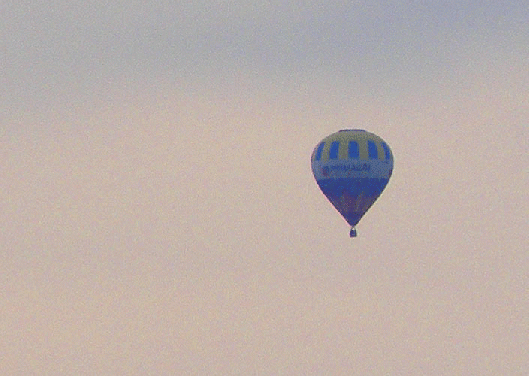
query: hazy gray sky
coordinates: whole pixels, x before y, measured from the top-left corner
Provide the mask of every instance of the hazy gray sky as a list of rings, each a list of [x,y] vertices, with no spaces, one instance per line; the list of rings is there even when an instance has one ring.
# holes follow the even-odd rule
[[[33,1],[4,2],[0,6],[0,146],[1,253],[0,276],[0,373],[8,375],[142,375],[146,374],[233,375],[524,375],[529,373],[529,242],[528,231],[529,6],[526,1],[307,1],[301,2],[195,1],[193,5],[177,5],[169,1],[115,1],[108,5],[82,1]],[[393,177],[381,198],[358,225],[359,237],[351,241],[346,223],[320,193],[310,170],[310,154],[324,136],[343,128],[363,128],[382,136],[391,146],[396,160]]]

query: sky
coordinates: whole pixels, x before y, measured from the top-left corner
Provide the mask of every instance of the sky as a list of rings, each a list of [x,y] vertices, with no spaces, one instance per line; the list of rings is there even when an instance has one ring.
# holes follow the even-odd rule
[[[8,375],[524,375],[529,373],[529,194],[529,123],[529,6],[526,1],[243,1],[117,1],[110,2],[21,0],[0,3],[0,203],[0,286],[0,374]],[[395,159],[394,173],[384,193],[357,226],[359,237],[350,240],[348,226],[320,192],[310,170],[310,156],[315,145],[328,134],[347,128],[362,128],[378,134],[391,146]]]

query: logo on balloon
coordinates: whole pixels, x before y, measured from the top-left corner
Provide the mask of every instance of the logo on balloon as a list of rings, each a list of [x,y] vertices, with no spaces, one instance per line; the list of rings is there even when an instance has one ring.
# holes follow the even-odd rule
[[[322,175],[326,177],[330,175],[331,171],[334,172],[336,171],[340,173],[353,172],[369,172],[371,169],[371,165],[367,163],[362,163],[364,164],[352,165],[345,165],[323,166],[322,169]]]

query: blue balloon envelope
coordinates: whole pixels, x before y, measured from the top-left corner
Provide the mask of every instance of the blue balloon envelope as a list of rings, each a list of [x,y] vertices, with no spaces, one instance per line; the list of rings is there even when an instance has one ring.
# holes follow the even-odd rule
[[[378,198],[388,183],[393,171],[393,156],[390,148],[378,135],[362,130],[343,130],[327,136],[317,145],[312,154],[311,160],[313,173],[318,185],[323,193],[348,223],[351,227],[350,237],[356,236],[355,227],[363,216]]]

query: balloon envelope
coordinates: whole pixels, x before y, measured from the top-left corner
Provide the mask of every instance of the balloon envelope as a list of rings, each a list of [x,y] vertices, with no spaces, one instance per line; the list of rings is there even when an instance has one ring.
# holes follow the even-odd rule
[[[359,221],[380,195],[388,183],[393,171],[393,156],[390,148],[378,135],[362,130],[342,130],[323,139],[313,151],[311,160],[313,174],[321,190],[337,210],[352,227],[356,226]]]

